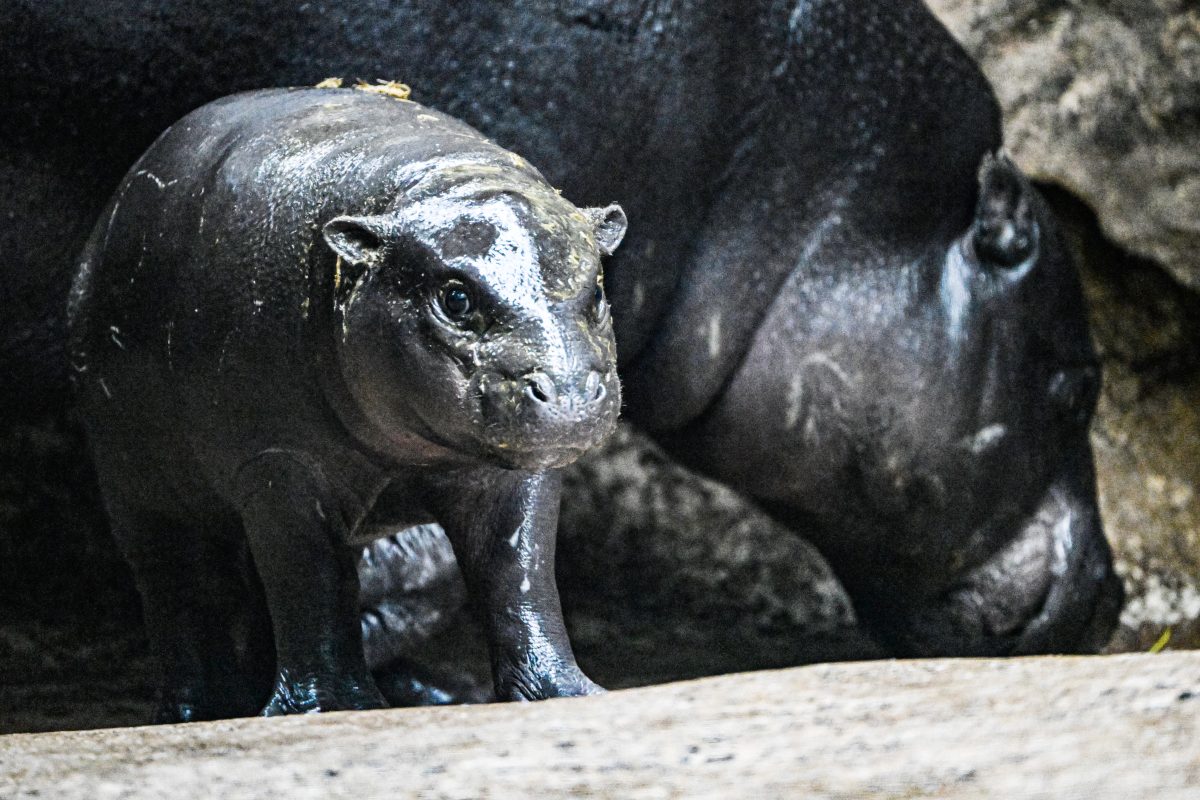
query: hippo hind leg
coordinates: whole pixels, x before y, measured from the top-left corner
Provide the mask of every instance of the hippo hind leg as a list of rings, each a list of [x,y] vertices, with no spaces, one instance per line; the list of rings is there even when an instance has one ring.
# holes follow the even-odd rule
[[[244,465],[239,475],[239,509],[270,613],[276,656],[274,686],[261,714],[269,716],[300,713],[377,708],[386,705],[365,663],[358,604],[359,585],[353,550],[347,546],[344,517],[319,465],[301,453],[270,449]]]
[[[110,516],[115,534],[133,570],[142,600],[144,621],[159,664],[160,676],[155,722],[176,723],[253,715],[263,703],[269,686],[270,662],[262,662],[263,649],[256,644],[266,616],[261,598],[245,580],[242,567],[244,545],[235,526],[228,536],[209,536],[189,524],[150,511],[125,509],[110,502]],[[239,647],[235,629],[246,630],[246,645]]]

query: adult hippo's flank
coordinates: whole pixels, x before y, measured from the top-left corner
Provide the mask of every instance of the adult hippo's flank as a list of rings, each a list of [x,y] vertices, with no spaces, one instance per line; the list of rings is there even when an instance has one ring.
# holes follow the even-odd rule
[[[436,520],[448,534],[488,635],[496,694],[506,699],[536,699],[597,691],[575,664],[562,620],[553,572],[559,481],[555,471],[613,432],[620,402],[612,328],[600,278],[600,257],[618,245],[626,224],[619,206],[581,211],[559,196],[530,165],[452,119],[418,105],[352,89],[259,91],[213,102],[173,125],[132,168],[102,215],[80,261],[70,303],[70,358],[110,520],[137,579],[153,644],[164,670],[160,720],[192,720],[252,712],[262,706],[231,634],[234,618],[248,615],[250,630],[262,629],[268,612],[277,665],[266,714],[379,706],[382,701],[363,660],[353,548],[388,528]],[[248,540],[257,580],[242,581],[236,552]]]
[[[65,305],[65,267],[120,175],[162,128],[188,109],[234,89],[315,83],[329,76],[404,76],[421,100],[462,118],[531,160],[572,199],[595,204],[620,197],[634,223],[627,242],[606,269],[626,398],[625,415],[688,463],[740,490],[818,545],[851,592],[860,619],[897,653],[921,655],[1092,650],[1102,645],[1115,621],[1121,595],[1099,523],[1087,431],[1097,379],[1077,277],[1044,206],[1022,177],[1002,159],[998,109],[982,74],[919,0],[693,0],[661,4],[627,0],[482,0],[460,5],[427,0],[358,6],[225,0],[79,4],[15,2],[12,31],[0,56],[13,112],[0,119],[0,188],[17,200],[0,223],[8,264],[20,266],[6,284],[30,309],[7,321],[0,348],[25,397],[57,391],[55,310]]]

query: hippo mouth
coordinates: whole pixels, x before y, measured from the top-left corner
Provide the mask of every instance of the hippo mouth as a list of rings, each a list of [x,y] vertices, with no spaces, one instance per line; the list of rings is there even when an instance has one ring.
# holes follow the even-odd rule
[[[477,438],[446,435],[430,424],[418,413],[413,416],[418,421],[413,427],[413,433],[433,446],[447,453],[459,453],[504,469],[527,471],[540,471],[568,466],[589,450],[608,438],[615,429],[615,423],[603,431],[603,435],[594,435],[583,441],[524,441],[517,431],[511,431],[511,436],[493,436]]]
[[[561,445],[530,447],[522,447],[506,443],[487,443],[489,460],[506,469],[530,471],[539,471],[563,468],[573,463],[589,449],[591,445]]]

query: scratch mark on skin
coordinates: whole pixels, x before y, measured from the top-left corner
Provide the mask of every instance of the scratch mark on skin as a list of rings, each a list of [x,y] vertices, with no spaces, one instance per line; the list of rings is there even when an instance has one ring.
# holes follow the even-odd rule
[[[845,386],[850,386],[854,383],[848,373],[835,361],[828,355],[824,353],[815,353],[806,357],[801,363],[802,368],[806,368],[810,366],[819,365],[824,367],[831,371],[840,382]]]
[[[817,434],[817,418],[812,414],[804,415],[805,399],[804,384],[808,370],[814,367],[821,367],[834,377],[843,389],[850,389],[856,382],[832,357],[824,353],[813,353],[802,359],[788,386],[784,421],[787,430],[793,430],[804,420],[804,439],[811,441],[815,439]],[[844,416],[842,396],[835,391],[826,391],[829,401],[829,415],[836,421]]]
[[[178,178],[168,181],[164,181],[152,172],[148,170],[139,170],[135,175],[148,178],[156,184],[160,191],[164,190],[178,182]]]
[[[125,346],[119,338],[120,332],[118,326],[114,325],[110,327],[110,337],[114,344],[116,344],[121,350],[126,350]]]
[[[710,318],[707,328],[707,341],[708,351],[710,359],[715,359],[719,356],[721,347],[721,316],[718,312]]]
[[[104,244],[104,249],[107,249],[109,239],[120,205],[121,199],[123,199],[125,186],[123,187],[121,193],[115,202],[107,225],[105,229]]]
[[[103,378],[99,378],[98,382],[100,386],[109,400],[113,399],[113,395]]]
[[[991,449],[1007,435],[1007,426],[997,423],[981,428],[974,436],[965,437],[963,444],[975,455],[979,455]]]
[[[801,374],[795,374],[788,387],[785,426],[787,430],[793,430],[799,423],[802,411],[803,397],[803,379]]]

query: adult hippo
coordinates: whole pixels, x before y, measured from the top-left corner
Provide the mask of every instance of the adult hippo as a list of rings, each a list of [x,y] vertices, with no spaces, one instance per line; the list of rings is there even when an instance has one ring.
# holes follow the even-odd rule
[[[3,336],[6,375],[24,398],[42,399],[62,384],[61,321],[70,264],[101,205],[135,157],[168,122],[209,99],[242,88],[313,83],[332,75],[404,77],[421,101],[461,118],[532,161],[575,202],[595,204],[619,196],[632,222],[625,246],[607,269],[628,417],[680,459],[746,493],[819,546],[850,591],[860,618],[898,653],[914,655],[1081,651],[1101,647],[1115,620],[1121,597],[1098,517],[1087,428],[1099,383],[1077,277],[1042,201],[1009,163],[994,156],[1001,144],[998,110],[982,74],[917,0],[686,0],[670,3],[623,0],[484,0],[455,7],[432,0],[358,5],[169,0],[154,4],[9,1],[7,45],[0,58],[8,83],[11,111],[0,120],[0,177],[8,206],[0,224],[14,295]]]

